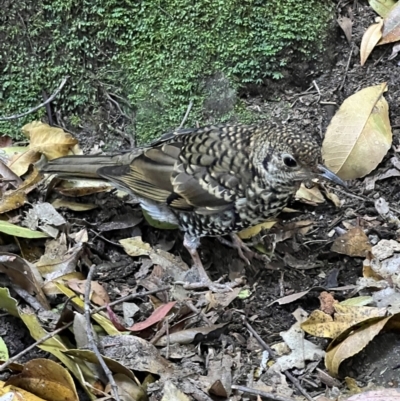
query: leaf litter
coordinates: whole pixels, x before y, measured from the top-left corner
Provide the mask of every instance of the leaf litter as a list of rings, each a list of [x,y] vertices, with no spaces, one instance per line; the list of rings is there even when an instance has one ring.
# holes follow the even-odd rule
[[[137,399],[147,399],[149,394],[162,394],[188,398],[198,390],[204,394],[222,396],[236,396],[233,382],[238,373],[233,367],[242,367],[240,358],[250,344],[243,329],[242,315],[246,314],[250,322],[261,328],[266,320],[273,320],[274,310],[270,305],[267,317],[264,308],[257,310],[242,309],[245,301],[239,301],[240,289],[236,289],[229,299],[219,298],[218,294],[192,294],[175,285],[175,281],[190,271],[174,247],[174,253],[164,249],[157,249],[157,242],[177,244],[175,240],[151,230],[143,222],[123,223],[113,222],[113,208],[108,206],[108,214],[104,212],[105,202],[85,183],[78,191],[74,188],[64,193],[77,199],[74,206],[79,213],[86,212],[82,195],[91,197],[90,201],[96,206],[97,237],[90,233],[88,240],[76,234],[93,225],[72,217],[73,207],[60,206],[65,223],[58,225],[52,220],[45,223],[56,229],[53,247],[44,247],[45,239],[40,239],[43,259],[30,262],[42,270],[46,284],[37,279],[32,288],[51,285],[61,294],[66,310],[78,316],[75,330],[77,337],[84,322],[81,314],[84,308],[82,297],[84,281],[79,284],[70,275],[84,272],[82,281],[95,253],[98,260],[102,295],[95,301],[98,290],[93,284],[91,300],[105,309],[100,310],[93,304],[93,321],[106,354],[110,356],[106,361],[116,378],[120,390],[135,393]],[[382,255],[376,247],[382,233],[390,232],[393,222],[393,203],[375,211],[363,208],[360,214],[360,203],[353,208],[337,209],[337,220],[329,222],[334,230],[332,242],[313,235],[320,228],[323,215],[311,214],[308,219],[300,219],[292,211],[290,224],[280,217],[269,234],[265,232],[266,227],[261,227],[257,233],[258,239],[267,247],[271,245],[292,264],[304,243],[308,246],[320,240],[330,258],[345,261],[343,268],[358,265],[365,275],[359,278],[356,289],[350,286],[336,292],[338,299],[345,297],[348,304],[343,305],[332,296],[329,288],[314,286],[314,290],[295,292],[296,287],[283,289],[281,305],[289,305],[305,299],[314,299],[316,294],[320,293],[321,305],[320,311],[330,326],[339,327],[331,344],[327,349],[326,367],[334,376],[354,353],[363,351],[373,339],[387,329],[398,330],[397,313],[393,307],[393,296],[390,306],[383,301],[398,293],[396,274],[389,262],[396,254],[397,245]],[[291,396],[284,373],[286,367],[300,377],[317,379],[312,371],[323,356],[324,346],[315,345],[315,337],[304,337],[299,319],[289,330],[281,333],[290,357],[280,360],[285,354],[273,359],[263,351],[251,353],[251,360],[263,360],[259,364],[261,374],[246,383],[263,391],[274,391]],[[100,386],[95,379],[96,371],[93,366],[97,361],[92,351],[73,349],[81,340],[65,341],[62,336],[55,335],[39,345],[63,363],[91,397],[99,395],[96,391],[110,391],[106,378]],[[105,311],[109,307],[118,318],[122,313],[121,305],[110,306],[110,299],[139,294],[142,287],[156,295],[138,297],[133,300],[139,311],[131,315],[132,326],[145,322],[141,330],[128,336],[117,328]],[[55,320],[39,321],[32,310],[18,306],[9,293],[0,292],[1,305],[22,319],[30,330],[33,338],[41,339],[59,323]],[[102,237],[114,244],[135,238],[135,251],[130,250],[132,258],[120,253],[110,253],[112,260],[102,264],[99,255],[104,255],[104,241],[97,241]],[[373,172],[391,145],[391,140],[386,140],[386,151],[373,162],[347,153],[345,167],[360,163],[363,171],[357,173],[358,177]],[[311,211],[328,194],[314,186],[314,198],[308,193],[297,198],[307,202]],[[11,162],[18,171],[28,171],[29,165],[38,155],[31,152],[27,157],[19,157]],[[155,319],[151,317],[153,313],[171,303],[178,302],[180,312],[176,314],[163,313]],[[256,277],[244,290],[248,292],[247,299],[251,301],[260,291]],[[204,369],[202,358],[194,349],[206,347],[208,354],[208,369]],[[332,201],[337,208],[349,200],[336,190]],[[126,281],[128,268],[141,274],[140,282],[134,280]],[[37,210],[24,202],[14,202],[15,210]],[[224,262],[223,270],[230,272],[234,262]],[[12,225],[20,228],[21,216],[15,216]],[[332,158],[335,151],[327,146],[325,156]],[[29,151],[41,152],[40,140]],[[356,291],[371,294],[359,300]],[[21,233],[16,230],[6,233],[11,238]],[[311,260],[303,257],[301,265],[313,264]],[[339,250],[330,247],[337,241],[342,245]],[[377,178],[374,183],[373,191],[382,184]],[[388,181],[396,178],[394,173],[383,178]],[[115,271],[110,267],[118,263],[123,267]],[[29,231],[40,233],[38,224]],[[37,293],[28,288],[31,296],[38,297]],[[29,299],[13,294],[25,303]],[[133,215],[131,206],[127,204],[128,214]],[[40,222],[39,213],[31,220]],[[42,147],[45,151],[50,146],[47,141]],[[337,324],[337,318],[344,320],[344,325]],[[222,323],[222,315],[228,318],[227,323]],[[66,148],[70,149],[75,146],[70,143]],[[279,290],[273,298],[279,299]],[[305,348],[306,353],[296,352]],[[104,332],[112,335],[104,338]],[[213,253],[219,254],[216,246]],[[58,247],[60,252],[52,253]],[[371,114],[378,112],[373,108]],[[396,244],[398,237],[392,239]]]

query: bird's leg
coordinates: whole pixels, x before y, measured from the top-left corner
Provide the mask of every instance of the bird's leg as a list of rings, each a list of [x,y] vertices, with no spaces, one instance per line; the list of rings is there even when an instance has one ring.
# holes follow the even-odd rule
[[[250,264],[249,258],[252,259],[253,257],[260,260],[265,262],[269,262],[270,260],[267,255],[263,255],[256,252],[250,249],[238,235],[234,233],[231,233],[230,236],[232,240],[232,244],[228,241],[224,242],[229,246],[231,246],[236,249],[237,249],[239,255],[241,259],[245,261],[249,266]]]
[[[197,269],[199,276],[199,282],[193,283],[186,283],[184,286],[185,289],[207,288],[214,292],[224,292],[231,291],[235,287],[241,283],[239,282],[232,282],[224,284],[220,284],[219,282],[222,278],[216,282],[212,282],[204,268],[204,267],[197,250],[200,244],[200,241],[198,237],[192,237],[186,234],[185,233],[183,244],[190,254],[193,260],[194,264]]]

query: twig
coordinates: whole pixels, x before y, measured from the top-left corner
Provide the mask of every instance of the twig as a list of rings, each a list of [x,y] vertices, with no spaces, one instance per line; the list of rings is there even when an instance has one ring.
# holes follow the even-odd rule
[[[20,114],[16,114],[9,116],[4,117],[0,117],[0,121],[4,121],[21,118],[36,111],[47,104],[51,102],[52,102],[62,89],[66,83],[69,77],[70,76],[66,76],[62,81],[58,88],[56,90],[47,100],[40,104],[25,112]]]
[[[184,125],[188,117],[190,112],[193,105],[193,100],[190,100],[190,101],[185,114],[182,121],[181,122],[181,123],[178,128],[179,129],[181,129]]]
[[[276,360],[276,354],[268,344],[263,340],[249,323],[245,320],[244,323],[247,328],[265,350],[267,350],[273,360]],[[301,385],[297,379],[287,370],[283,372],[285,375],[301,393],[307,400],[312,401],[314,400],[312,398]]]
[[[245,386],[237,385],[232,385],[231,388],[242,392],[254,395],[257,395],[261,397],[265,397],[269,400],[274,401],[295,401],[295,399],[291,398],[284,397],[267,392],[251,388]]]
[[[111,307],[119,304],[126,301],[144,296],[151,295],[160,292],[169,290],[171,287],[169,286],[165,286],[167,287],[162,287],[158,289],[147,291],[142,293],[130,294],[119,299],[109,303],[109,304],[101,306],[102,307],[94,308],[92,311],[92,315],[93,313],[97,313],[99,312],[107,309],[107,306]]]
[[[92,265],[89,270],[85,285],[84,306],[84,313],[87,327],[86,327],[88,343],[88,347],[93,351],[96,356],[98,361],[102,368],[110,383],[114,398],[118,401],[121,401],[119,395],[118,391],[118,387],[112,375],[112,373],[106,364],[98,348],[95,340],[91,323],[90,297],[91,293],[91,283],[96,267],[95,265]]]
[[[343,78],[341,85],[339,87],[340,92],[343,89],[347,75],[349,68],[349,67],[351,60],[354,49],[354,42],[351,47],[349,56],[346,67]]]
[[[50,333],[49,333],[26,348],[18,354],[9,359],[1,365],[0,366],[0,372],[4,370],[11,364],[17,360],[28,352],[35,347],[39,345],[49,339],[53,337],[65,329],[69,327],[73,324],[73,321],[72,321],[68,323]]]
[[[313,85],[317,91],[318,95],[318,100],[316,102],[318,103],[320,101],[321,97],[321,93],[319,88],[315,80],[312,81]]]

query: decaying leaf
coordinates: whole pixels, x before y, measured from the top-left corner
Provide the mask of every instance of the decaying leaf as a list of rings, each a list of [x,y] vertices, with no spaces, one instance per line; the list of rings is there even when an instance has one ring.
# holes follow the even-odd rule
[[[315,205],[326,202],[325,201],[325,199],[323,195],[317,186],[313,186],[312,188],[308,188],[302,183],[300,187],[296,193],[295,196],[296,199],[308,204]]]
[[[25,363],[23,373],[11,377],[7,380],[6,385],[12,385],[20,387],[46,400],[59,401],[77,401],[79,400],[73,379],[67,370],[57,363],[49,359],[44,359],[40,358],[31,360]]]
[[[382,38],[377,45],[380,45],[395,42],[400,40],[400,4],[398,1],[390,10],[390,11],[385,18],[383,27]]]
[[[378,17],[375,24],[372,24],[365,32],[362,39],[360,49],[360,62],[361,66],[363,66],[370,54],[381,38],[382,36],[383,19]]]
[[[170,377],[175,371],[174,365],[161,356],[157,348],[145,340],[136,336],[117,335],[119,336],[106,336],[101,339],[101,346],[103,347],[105,356],[118,362],[127,368],[137,371],[148,372],[159,375],[162,377]]]
[[[30,165],[37,162],[43,153],[48,160],[67,155],[68,153],[78,142],[72,135],[59,128],[50,126],[39,121],[34,121],[22,127],[22,132],[31,140],[27,151],[20,154],[10,162],[9,166],[13,172],[20,176],[27,172]]]
[[[47,310],[49,310],[50,306],[42,290],[43,281],[35,265],[28,262],[19,256],[10,253],[2,252],[0,255],[0,271],[8,276],[14,285],[18,286],[23,289],[36,298],[39,303]]]
[[[387,87],[386,83],[363,89],[345,100],[336,114],[332,119],[326,133],[322,148],[322,155],[326,166],[343,179],[348,180],[363,177],[372,171],[381,161],[392,144],[392,133],[389,119],[388,104],[383,95]]]
[[[102,306],[110,302],[109,296],[104,288],[99,282],[95,281],[91,281],[91,301],[97,305]],[[75,278],[67,281],[68,286],[74,291],[83,295],[85,292],[86,280],[79,280]]]
[[[340,304],[336,302],[333,306],[335,313],[333,317],[320,310],[316,310],[311,313],[307,320],[303,322],[301,326],[304,331],[316,337],[331,338],[335,338],[350,328],[360,323],[376,317],[380,318],[387,315],[387,308],[365,307],[359,307]]]
[[[325,353],[320,347],[305,339],[305,334],[301,327],[301,322],[303,317],[299,318],[305,311],[298,310],[293,313],[298,320],[288,331],[280,333],[281,336],[290,349],[291,351],[288,355],[284,355],[277,358],[276,363],[270,368],[274,371],[282,372],[288,369],[291,369],[295,367],[301,369],[305,367],[306,360],[317,361],[324,357]]]
[[[336,377],[338,374],[340,365],[344,360],[353,356],[364,349],[382,330],[386,326],[390,320],[394,319],[398,320],[398,316],[383,316],[369,319],[359,326],[351,327],[331,343],[328,347],[325,359],[325,364],[330,374]]]
[[[371,245],[366,235],[360,227],[356,227],[351,229],[345,234],[337,238],[332,245],[331,250],[338,253],[347,255],[353,257],[365,257],[370,250],[371,252]]]
[[[352,27],[353,23],[351,19],[347,17],[343,16],[342,16],[336,20],[343,31],[345,35],[348,42],[349,43],[351,43],[352,33]]]
[[[123,401],[147,401],[148,399],[147,395],[144,389],[127,376],[120,373],[114,374],[114,379],[118,389],[118,393]],[[111,386],[109,382],[104,392],[111,393]]]

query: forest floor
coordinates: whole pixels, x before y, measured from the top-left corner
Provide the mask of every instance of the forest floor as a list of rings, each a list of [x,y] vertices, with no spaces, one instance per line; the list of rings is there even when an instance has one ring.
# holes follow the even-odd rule
[[[286,332],[295,324],[298,313],[308,314],[320,307],[320,296],[323,291],[331,292],[336,300],[342,301],[355,295],[354,289],[363,272],[363,257],[352,257],[332,251],[331,247],[338,235],[353,227],[362,227],[371,241],[400,238],[396,226],[385,221],[375,208],[374,201],[382,197],[395,209],[399,204],[400,180],[397,176],[375,182],[374,189],[367,191],[365,179],[350,181],[348,191],[328,184],[329,191],[336,194],[340,201],[340,208],[328,200],[316,205],[294,202],[289,206],[298,212],[281,214],[279,224],[262,235],[266,247],[284,230],[292,230],[285,240],[276,243],[273,260],[268,268],[259,260],[253,260],[250,267],[232,250],[213,238],[202,239],[201,257],[210,275],[214,280],[226,274],[231,279],[244,275],[247,280],[248,297],[240,297],[238,291],[228,304],[216,294],[213,309],[205,311],[208,320],[215,325],[225,323],[222,336],[206,337],[189,348],[164,350],[176,366],[191,370],[193,377],[211,377],[210,370],[223,371],[225,362],[235,366],[232,382],[265,391],[271,391],[291,399],[305,399],[293,383],[279,376],[279,386],[273,377],[259,371],[263,358],[262,347],[251,332],[249,326],[270,346],[282,342],[281,332]],[[312,132],[322,140],[330,120],[345,99],[363,88],[387,82],[388,90],[384,96],[388,100],[393,137],[393,147],[372,175],[388,171],[391,157],[398,157],[400,132],[400,56],[388,61],[391,45],[376,48],[364,67],[360,66],[359,46],[364,32],[374,19],[374,13],[369,6],[359,4],[357,9],[353,9],[353,41],[349,44],[339,27],[336,40],[335,63],[332,69],[317,78],[307,91],[285,85],[268,98],[245,98],[248,107],[276,120],[283,120],[295,130]],[[131,259],[117,243],[120,238],[139,236],[153,247],[169,252],[190,266],[191,259],[182,245],[182,235],[174,230],[156,230],[143,221],[131,227],[97,234],[90,233],[88,246],[98,268],[95,278],[103,285],[113,300],[128,293],[154,289],[163,282],[165,276],[161,272],[149,274],[152,264],[144,257]],[[399,387],[400,337],[388,332],[379,335],[355,356],[342,362],[338,379],[334,379],[326,373],[323,360],[305,361],[302,367],[292,367],[290,371],[310,397],[333,400],[341,394],[352,394],[351,387],[345,378],[353,378],[359,388],[367,386]],[[94,225],[117,220],[123,221],[128,214],[141,216],[137,205],[123,202],[115,195],[100,194],[90,196],[89,200],[98,204],[97,210],[85,212],[84,220]],[[20,319],[5,314],[0,316],[0,334],[12,355],[19,353],[34,341]],[[198,291],[189,295],[192,304],[200,310],[211,295]],[[73,228],[83,226],[82,212],[70,212],[62,213]],[[38,357],[48,357],[45,352],[35,348],[20,359],[19,364]],[[144,316],[149,316],[151,308],[150,300],[145,297],[137,302]],[[322,350],[327,348],[328,340],[306,335],[306,339],[316,344]],[[152,400],[161,400],[160,389],[154,383],[148,391]],[[307,221],[311,229],[297,231],[287,224]],[[273,302],[280,299],[310,289],[304,296],[283,302]],[[254,395],[244,394],[238,395],[234,390],[231,400],[257,399]],[[174,294],[168,290],[158,296],[164,302],[169,301]],[[145,339],[155,335],[154,331],[141,334]],[[115,312],[120,313],[122,307],[117,305]],[[94,142],[103,140],[93,137]]]

